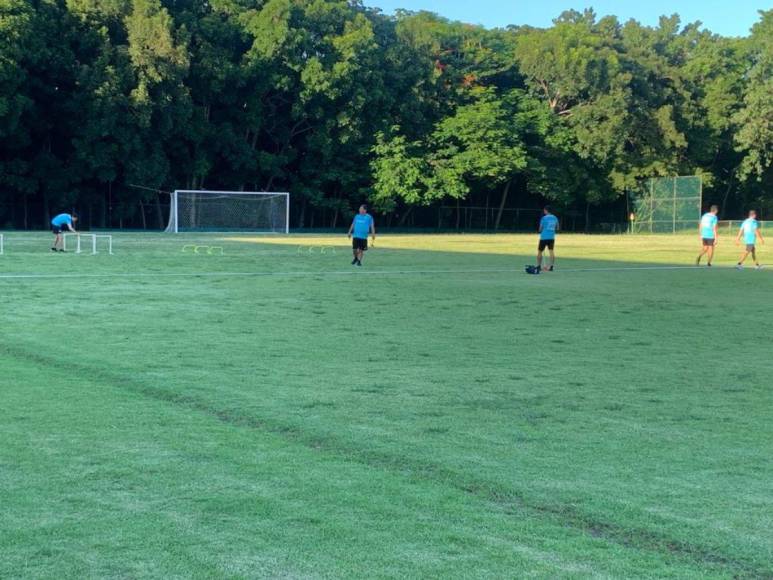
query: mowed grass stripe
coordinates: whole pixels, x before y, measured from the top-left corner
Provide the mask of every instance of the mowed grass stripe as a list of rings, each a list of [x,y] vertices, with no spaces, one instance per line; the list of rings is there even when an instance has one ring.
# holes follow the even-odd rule
[[[721,568],[695,567],[665,554],[653,554],[630,547],[620,552],[605,541],[522,513],[516,514],[436,481],[427,481],[356,462],[313,448],[255,429],[255,423],[196,408],[127,389],[128,378],[117,388],[98,376],[81,380],[79,368],[62,375],[62,365],[34,353],[27,357],[31,365],[18,364],[0,424],[5,442],[0,457],[13,462],[13,471],[3,470],[6,510],[0,527],[4,557],[0,562],[2,576],[67,577],[99,576],[294,577],[298,578],[357,577],[630,576],[643,568],[682,578],[726,577]],[[47,386],[27,389],[32,376],[58,386],[55,398]],[[5,361],[24,353],[2,350]]]
[[[501,488],[498,484],[451,470],[440,464],[424,461],[420,463],[408,461],[405,457],[370,451],[348,445],[344,440],[328,435],[323,437],[305,432],[292,424],[280,424],[272,420],[245,413],[237,408],[220,408],[196,396],[155,387],[131,376],[122,376],[107,372],[99,365],[89,365],[44,355],[36,350],[25,350],[17,345],[0,345],[0,351],[15,359],[25,361],[39,367],[58,370],[55,374],[67,372],[86,377],[98,384],[126,390],[160,402],[200,412],[231,426],[247,428],[278,436],[312,450],[381,470],[386,470],[411,480],[418,479],[437,485],[453,487],[457,490],[496,504],[506,513],[514,517],[541,516],[556,525],[573,527],[595,538],[640,551],[656,551],[660,557],[665,555],[710,568],[716,566],[736,575],[740,573],[752,577],[765,577],[773,574],[773,566],[759,568],[753,563],[735,559],[713,549],[670,538],[648,530],[625,527],[609,522],[599,521],[570,505],[543,505],[530,503],[522,490]]]

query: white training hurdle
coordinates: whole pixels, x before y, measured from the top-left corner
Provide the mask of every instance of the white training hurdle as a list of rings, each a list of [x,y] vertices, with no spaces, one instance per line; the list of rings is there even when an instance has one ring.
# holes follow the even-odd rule
[[[102,234],[80,233],[79,234],[73,233],[63,233],[63,242],[62,249],[67,250],[67,240],[68,236],[76,236],[77,241],[76,244],[76,253],[82,253],[81,238],[84,237],[91,237],[92,255],[93,255],[98,253],[97,246],[97,240],[101,238],[107,242],[109,255],[113,255],[112,235]]]

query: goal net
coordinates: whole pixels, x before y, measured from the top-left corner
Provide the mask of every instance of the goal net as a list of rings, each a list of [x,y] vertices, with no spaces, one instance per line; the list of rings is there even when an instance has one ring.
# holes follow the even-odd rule
[[[700,221],[702,201],[702,179],[698,176],[671,177],[652,178],[645,181],[633,198],[633,214],[631,218],[631,232],[636,233],[673,233],[696,227]]]
[[[172,193],[169,220],[166,233],[194,232],[238,232],[289,233],[289,193],[211,191],[201,190],[177,190]]]

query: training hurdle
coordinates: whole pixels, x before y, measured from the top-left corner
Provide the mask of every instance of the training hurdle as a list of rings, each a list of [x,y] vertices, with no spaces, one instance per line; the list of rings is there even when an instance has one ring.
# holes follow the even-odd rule
[[[113,255],[112,235],[83,233],[79,234],[71,233],[63,233],[63,244],[62,246],[63,250],[67,250],[67,240],[68,236],[76,236],[76,253],[82,253],[81,238],[84,237],[91,237],[92,255],[93,255],[98,253],[97,246],[97,241],[100,237],[108,242],[108,254]]]

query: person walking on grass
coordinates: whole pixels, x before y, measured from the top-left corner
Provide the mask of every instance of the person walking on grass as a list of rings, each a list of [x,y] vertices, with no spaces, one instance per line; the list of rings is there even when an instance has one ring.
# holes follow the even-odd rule
[[[78,219],[77,215],[73,214],[62,213],[54,217],[51,221],[52,231],[55,236],[54,243],[50,250],[56,252],[64,252],[63,245],[63,233],[66,229],[75,234],[79,233],[74,228],[74,224]]]
[[[539,229],[540,239],[538,247],[536,273],[541,272],[542,268],[544,250],[548,248],[550,260],[547,270],[551,272],[554,270],[555,260],[555,254],[554,250],[556,234],[559,229],[559,220],[552,212],[550,206],[545,206],[543,210],[543,216],[540,222]]]
[[[756,244],[757,240],[764,244],[764,239],[759,229],[759,224],[756,211],[753,210],[748,213],[748,218],[742,223],[736,239],[736,245],[740,245],[741,239],[743,237],[746,248],[744,253],[742,254],[736,267],[738,270],[743,269],[743,265],[750,253],[756,265],[757,270],[762,268],[762,267],[756,255]]]
[[[359,209],[358,213],[354,218],[348,233],[348,237],[352,239],[353,257],[352,265],[362,266],[362,259],[365,253],[368,249],[368,235],[372,234],[372,241],[375,242],[376,234],[374,219],[368,212],[367,206],[363,204]]]
[[[707,262],[707,266],[711,268],[715,248],[718,242],[718,206],[712,205],[709,212],[702,216],[699,227],[699,232],[702,242],[702,250],[696,260],[696,265],[700,265],[701,260],[704,255],[708,254]]]

